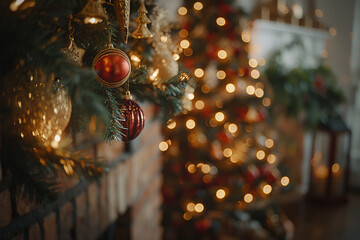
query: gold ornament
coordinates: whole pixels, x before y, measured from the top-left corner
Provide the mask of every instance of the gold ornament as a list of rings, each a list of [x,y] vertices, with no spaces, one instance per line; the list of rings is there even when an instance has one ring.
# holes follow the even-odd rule
[[[83,54],[84,56],[85,50],[82,48],[80,48],[76,46],[73,35],[74,31],[74,30],[71,24],[71,19],[70,19],[68,27],[69,31],[69,35],[70,43],[68,47],[61,50],[63,52],[67,55],[69,59],[73,60],[73,61],[81,66],[82,64]]]
[[[129,28],[130,7],[130,0],[114,0],[114,4],[115,12],[118,24],[122,35],[122,39],[123,43],[127,43]]]
[[[80,16],[83,20],[85,24],[95,24],[100,23],[108,19],[108,17],[106,13],[104,8],[102,6],[102,1],[100,0],[89,0],[88,2],[79,14],[79,18]]]
[[[67,55],[69,59],[73,60],[73,61],[81,66],[82,64],[83,54],[84,56],[85,51],[84,49],[77,47],[75,43],[73,38],[71,38],[70,43],[68,47],[61,50],[63,52]]]
[[[150,20],[146,15],[148,12],[145,6],[144,1],[141,1],[141,4],[137,12],[139,13],[139,15],[136,19],[135,21],[139,24],[138,25],[134,32],[131,34],[133,38],[139,39],[152,38],[153,36],[153,35],[150,31],[146,25],[152,22]]]
[[[55,88],[54,80],[49,80],[40,72],[36,74],[27,74],[25,73],[28,78],[22,86],[19,86],[13,89],[16,96],[9,100],[15,104],[13,111],[14,112],[13,119],[14,128],[21,137],[28,140],[34,137],[44,144],[46,146],[58,147],[59,142],[62,134],[69,122],[72,108],[71,101],[65,89],[60,86]]]

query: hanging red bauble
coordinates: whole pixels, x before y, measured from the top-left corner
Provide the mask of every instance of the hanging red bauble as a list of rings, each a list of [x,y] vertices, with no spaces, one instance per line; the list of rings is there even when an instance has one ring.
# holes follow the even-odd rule
[[[114,48],[111,44],[108,48],[99,52],[94,59],[92,65],[93,69],[97,71],[97,81],[102,84],[108,87],[114,88],[119,87],[124,84],[129,77],[131,70],[131,64],[129,59],[125,52],[119,49]]]
[[[230,144],[231,140],[225,131],[221,131],[216,134],[216,138],[221,141],[224,145],[226,145]]]
[[[266,165],[263,170],[266,181],[270,184],[271,184],[275,183],[279,178],[280,180],[281,175],[278,169],[273,167],[269,165]]]
[[[125,98],[123,102],[119,107],[125,120],[122,122],[124,129],[122,131],[123,134],[122,139],[123,142],[128,142],[132,140],[138,136],[143,129],[145,124],[145,117],[143,111],[139,105],[134,101],[131,99],[130,94],[128,91],[125,96]]]
[[[252,165],[248,166],[248,169],[244,172],[245,182],[248,184],[253,184],[256,179],[260,176],[260,172],[258,168],[254,165]]]

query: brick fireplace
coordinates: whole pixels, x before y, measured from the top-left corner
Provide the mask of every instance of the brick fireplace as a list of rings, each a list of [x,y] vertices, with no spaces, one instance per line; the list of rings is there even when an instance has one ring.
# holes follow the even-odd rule
[[[84,181],[77,182],[69,181],[64,183],[65,190],[56,201],[44,206],[37,205],[12,193],[6,185],[6,180],[0,174],[0,239],[74,239],[79,240],[84,239],[120,239],[139,240],[144,239],[151,240],[161,239],[162,233],[161,220],[162,216],[160,206],[162,202],[161,191],[162,180],[161,171],[161,156],[157,145],[162,141],[161,130],[161,123],[154,118],[155,107],[150,104],[142,104],[146,119],[146,125],[141,135],[127,146],[121,143],[109,145],[102,143],[98,143],[93,145],[94,155],[110,161],[110,171],[97,183],[91,183]]]

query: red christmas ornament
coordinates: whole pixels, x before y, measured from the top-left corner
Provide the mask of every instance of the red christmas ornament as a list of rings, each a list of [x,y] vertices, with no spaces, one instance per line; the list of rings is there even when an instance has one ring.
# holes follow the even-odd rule
[[[271,166],[266,166],[265,168],[264,166],[263,172],[264,170],[264,175],[266,179],[266,180],[269,184],[273,184],[274,183],[279,179],[280,179],[281,175],[278,169],[275,168]]]
[[[242,121],[244,120],[246,115],[248,111],[248,107],[246,106],[241,106],[237,108],[237,118]]]
[[[230,144],[231,140],[228,135],[227,135],[225,131],[220,131],[222,132],[218,132],[216,135],[216,138],[222,142],[222,143],[226,145],[229,144]]]
[[[254,165],[250,165],[246,171],[244,172],[245,182],[249,184],[253,184],[256,179],[260,176],[260,172],[258,168]]]
[[[123,143],[124,142],[128,142],[132,140],[138,136],[143,129],[145,124],[145,117],[142,109],[141,108],[135,101],[131,100],[130,92],[126,92],[125,98],[123,102],[119,107],[122,112],[122,116],[126,119],[122,123],[125,129],[121,130],[124,135],[122,138]]]
[[[114,48],[111,44],[108,48],[99,52],[94,59],[92,65],[93,69],[97,71],[97,81],[102,84],[108,87],[112,88],[119,87],[124,84],[129,77],[131,70],[131,64],[129,59],[126,53],[119,49]]]

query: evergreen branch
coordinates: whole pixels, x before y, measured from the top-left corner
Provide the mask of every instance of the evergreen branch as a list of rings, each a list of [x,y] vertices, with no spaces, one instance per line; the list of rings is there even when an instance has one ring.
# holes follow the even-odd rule
[[[105,104],[109,112],[109,120],[107,123],[103,138],[106,141],[113,141],[111,140],[121,141],[123,135],[122,131],[124,128],[120,122],[125,121],[125,120],[121,113],[121,110],[119,109],[117,100],[114,96],[111,90],[105,88],[104,90],[106,95],[105,102]]]

